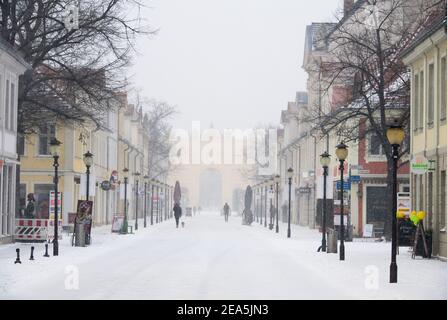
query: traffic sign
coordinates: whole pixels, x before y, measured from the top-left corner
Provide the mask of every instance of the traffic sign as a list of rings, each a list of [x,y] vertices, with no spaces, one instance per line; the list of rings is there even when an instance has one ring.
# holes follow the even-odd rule
[[[343,188],[346,192],[346,190],[350,190],[351,188],[351,183],[348,181],[344,181],[343,186]],[[336,184],[336,188],[337,190],[341,190],[341,181],[337,181]]]

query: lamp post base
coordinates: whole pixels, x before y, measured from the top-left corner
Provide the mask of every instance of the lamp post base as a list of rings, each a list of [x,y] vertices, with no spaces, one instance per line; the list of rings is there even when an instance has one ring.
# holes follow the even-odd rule
[[[392,262],[390,266],[390,283],[397,283],[397,266],[396,262]]]
[[[341,243],[340,246],[340,260],[343,260],[341,261],[345,260],[345,250],[344,243]]]
[[[55,238],[53,241],[53,256],[58,256],[58,240]]]
[[[290,238],[291,236],[291,231],[289,228],[287,232],[287,237]]]

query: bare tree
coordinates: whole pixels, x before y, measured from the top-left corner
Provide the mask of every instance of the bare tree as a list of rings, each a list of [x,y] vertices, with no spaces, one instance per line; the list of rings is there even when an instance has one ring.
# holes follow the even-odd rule
[[[149,155],[147,161],[150,177],[156,179],[165,176],[168,172],[171,173],[175,168],[169,160],[170,149],[172,144],[169,139],[171,133],[172,127],[169,121],[177,112],[177,108],[165,102],[152,99],[150,100],[146,100],[143,104],[146,109],[146,115],[144,119],[144,125],[148,132],[149,140],[148,144]]]
[[[100,126],[103,114],[115,97],[115,93],[122,90],[127,83],[123,74],[130,61],[136,35],[154,33],[141,25],[137,9],[142,5],[136,0],[0,0],[0,32],[2,37],[18,49],[33,68],[20,78],[18,114],[18,131],[22,133],[33,132],[41,123],[45,123],[49,119],[80,124],[90,122]]]
[[[326,108],[314,108],[315,112],[311,117],[322,136],[336,134],[346,141],[361,139],[371,133],[377,136],[386,155],[388,166],[387,176],[388,188],[392,188],[392,148],[386,136],[387,127],[395,120],[409,131],[410,99],[410,78],[408,68],[401,62],[401,54],[411,43],[418,33],[444,10],[439,1],[419,0],[364,0],[358,2],[352,11],[343,17],[329,35],[319,40],[328,43],[329,58],[317,65],[315,71],[323,75],[321,82],[327,95],[339,97],[329,102]],[[400,151],[400,158],[408,153],[410,144],[406,141]],[[391,214],[384,228],[386,235],[390,236]],[[390,202],[392,201],[391,192],[388,192]]]

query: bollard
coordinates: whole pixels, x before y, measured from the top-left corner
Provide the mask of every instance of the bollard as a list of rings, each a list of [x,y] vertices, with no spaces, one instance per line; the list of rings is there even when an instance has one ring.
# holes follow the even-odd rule
[[[33,256],[34,250],[34,246],[31,246],[31,253],[29,261],[30,260],[34,260],[34,254]]]
[[[49,257],[48,250],[48,243],[46,243],[45,246],[45,252],[44,257]]]
[[[21,264],[20,257],[20,249],[18,248],[16,249],[17,257],[14,263],[14,264],[18,264],[17,263]]]

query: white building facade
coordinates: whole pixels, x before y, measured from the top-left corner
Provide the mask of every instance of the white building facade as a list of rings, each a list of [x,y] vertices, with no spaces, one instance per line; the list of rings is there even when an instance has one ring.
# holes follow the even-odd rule
[[[16,191],[16,168],[18,164],[17,145],[17,116],[19,76],[23,74],[29,66],[19,54],[8,44],[0,40],[0,211],[1,215],[0,224],[0,243],[7,243],[12,241],[13,228],[14,224]]]

